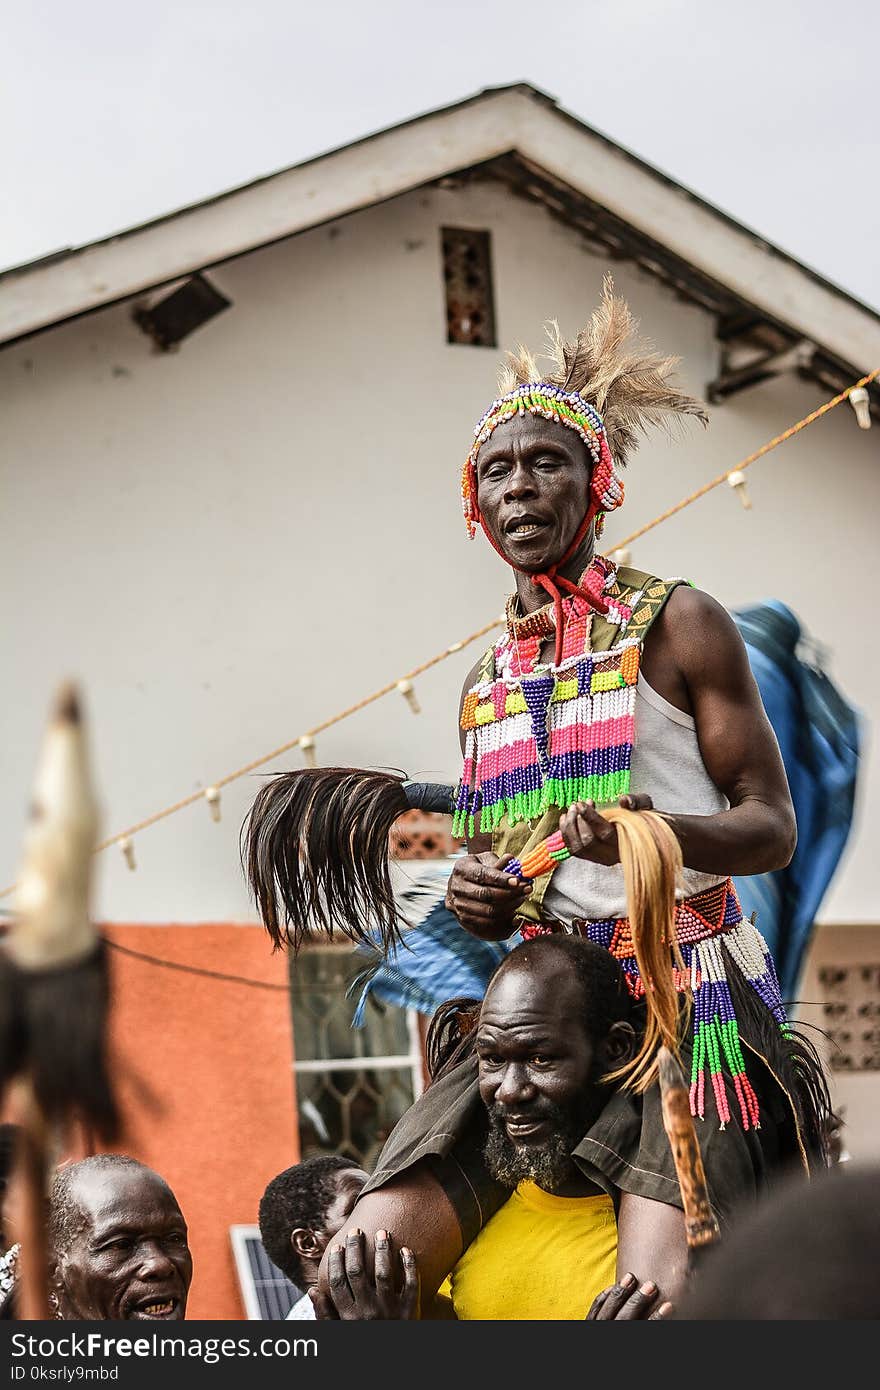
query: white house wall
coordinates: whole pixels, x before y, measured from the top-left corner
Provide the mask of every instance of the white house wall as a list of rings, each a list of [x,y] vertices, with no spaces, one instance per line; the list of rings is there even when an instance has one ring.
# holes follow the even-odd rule
[[[598,296],[606,263],[540,209],[495,187],[416,192],[225,265],[210,276],[234,305],[171,353],[157,354],[121,305],[53,330],[1,353],[5,679],[0,864],[4,884],[14,877],[38,740],[50,691],[61,676],[76,674],[86,691],[108,833],[116,831],[294,736],[443,648],[500,611],[510,577],[484,540],[465,541],[457,478],[474,421],[494,394],[496,351],[446,345],[440,226],[487,228],[492,232],[499,342],[538,342],[547,315],[574,332]],[[873,724],[879,712],[880,660],[868,632],[880,575],[875,539],[880,503],[876,432],[861,433],[847,405],[749,471],[752,512],[724,487],[642,540],[633,562],[662,574],[685,574],[731,607],[773,596],[785,600],[831,653],[831,675]],[[199,803],[136,838],[138,871],[130,873],[115,848],[100,858],[99,913],[112,921],[217,921],[252,917],[238,862],[238,830],[260,774],[224,790],[220,826]],[[711,430],[648,442],[630,468],[627,505],[609,527],[610,544],[822,402],[821,388],[780,379],[712,410]],[[434,669],[416,683],[423,714],[414,718],[396,693],[318,738],[320,761],[404,768],[410,775],[454,779],[457,769],[456,701],[461,680],[482,649],[474,646]],[[699,394],[717,369],[712,321],[652,281],[622,266],[615,280],[659,346],[682,354],[685,385]],[[869,753],[863,767],[859,829],[822,914],[827,922],[877,921],[872,828],[880,811],[880,775]]]

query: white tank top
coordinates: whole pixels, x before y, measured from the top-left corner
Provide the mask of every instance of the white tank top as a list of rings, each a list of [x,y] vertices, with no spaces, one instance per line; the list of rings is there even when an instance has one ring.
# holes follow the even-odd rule
[[[651,795],[655,809],[666,812],[708,816],[730,808],[728,800],[713,783],[702,761],[694,718],[675,707],[651,687],[640,672],[638,679],[635,708],[635,738],[631,764],[630,791]],[[572,857],[561,864],[553,873],[543,901],[543,915],[569,924],[574,917],[601,920],[626,915],[626,896],[621,865],[607,867]],[[725,880],[725,875],[712,875],[685,868],[679,897],[693,895]]]

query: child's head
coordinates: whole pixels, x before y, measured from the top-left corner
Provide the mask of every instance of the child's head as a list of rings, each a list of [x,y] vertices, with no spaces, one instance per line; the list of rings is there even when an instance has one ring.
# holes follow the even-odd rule
[[[315,1281],[318,1264],[329,1241],[345,1224],[367,1180],[367,1175],[353,1160],[340,1155],[320,1155],[306,1160],[285,1170],[270,1181],[260,1202],[258,1217],[262,1243],[270,1259],[295,1284],[303,1290]]]

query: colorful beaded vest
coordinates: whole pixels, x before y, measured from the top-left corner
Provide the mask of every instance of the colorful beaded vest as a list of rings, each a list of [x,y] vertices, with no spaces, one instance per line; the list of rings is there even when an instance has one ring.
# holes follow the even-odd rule
[[[597,619],[589,600],[577,594],[563,604],[566,619],[560,665],[539,664],[541,646],[553,628],[553,609],[549,606],[518,620],[508,606],[508,629],[484,658],[476,685],[465,695],[460,722],[465,734],[465,755],[453,822],[453,835],[495,831],[503,820],[510,826],[540,818],[552,807],[560,812],[578,799],[607,805],[628,792],[634,733],[635,697],[643,637],[676,581],[665,583],[636,571],[626,571],[636,584],[620,583],[615,565],[598,556],[581,578],[580,587],[607,599],[608,610],[603,620],[605,650],[597,650],[593,629]]]
[[[461,717],[466,749],[452,828],[456,835],[493,831],[493,849],[517,855],[506,871],[536,880],[536,891],[524,908],[523,937],[560,928],[543,920],[540,905],[551,872],[570,855],[556,828],[561,811],[579,799],[608,805],[629,791],[635,728],[635,701],[643,638],[678,581],[663,581],[637,571],[621,570],[600,556],[582,577],[580,587],[604,594],[609,612],[599,623],[588,601],[578,595],[567,601],[561,663],[540,665],[540,648],[553,628],[551,606],[519,620],[508,606],[508,630],[482,660],[477,683],[465,696]],[[676,934],[687,971],[675,984],[693,995],[693,1044],[690,1095],[692,1113],[704,1117],[707,1093],[712,1093],[722,1129],[731,1116],[723,1073],[731,1077],[744,1130],[759,1127],[758,1101],[747,1075],[728,978],[731,963],[785,1030],[787,1024],[775,969],[764,940],[751,922],[745,921],[731,880],[677,903]],[[575,922],[574,927],[619,958],[634,998],[644,995],[627,918]]]

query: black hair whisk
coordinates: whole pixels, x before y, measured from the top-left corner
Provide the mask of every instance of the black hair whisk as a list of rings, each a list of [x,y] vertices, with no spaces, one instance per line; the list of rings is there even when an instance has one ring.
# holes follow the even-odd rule
[[[376,948],[377,936],[383,953],[400,941],[400,920],[391,882],[388,858],[388,836],[395,820],[412,806],[400,776],[349,768],[316,768],[278,774],[262,786],[242,827],[242,863],[257,907],[276,949],[289,944],[296,952],[311,929],[321,931],[331,938],[336,934]]]

